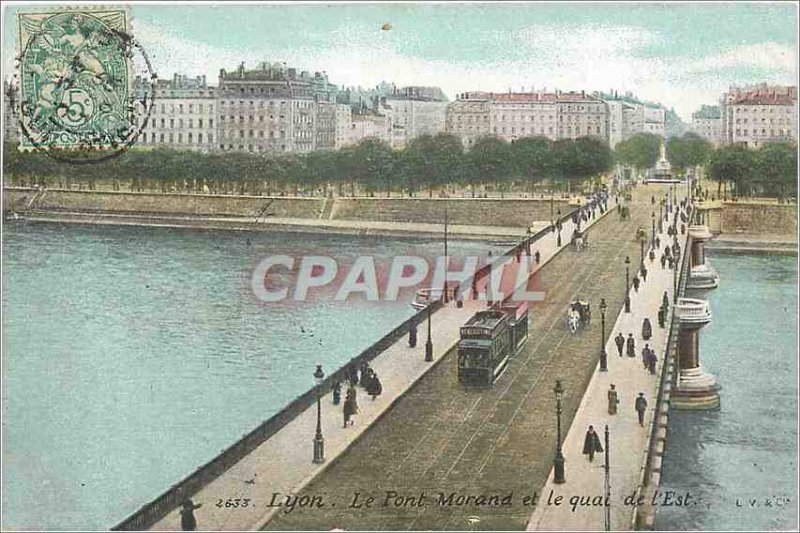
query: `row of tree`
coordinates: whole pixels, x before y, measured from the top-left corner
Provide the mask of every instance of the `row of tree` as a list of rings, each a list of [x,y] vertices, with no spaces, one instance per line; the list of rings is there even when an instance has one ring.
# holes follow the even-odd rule
[[[476,140],[471,150],[465,151],[459,138],[448,133],[432,136],[424,135],[411,141],[404,150],[395,150],[379,139],[367,139],[354,146],[335,151],[318,151],[302,154],[200,153],[162,149],[150,150],[132,150],[114,159],[90,165],[69,165],[39,153],[19,153],[10,145],[5,147],[4,171],[13,181],[67,186],[78,181],[93,189],[98,181],[111,181],[114,189],[145,191],[149,190],[243,194],[272,194],[276,192],[322,192],[335,189],[340,195],[353,194],[358,190],[373,194],[403,193],[412,196],[424,191],[430,196],[449,187],[463,186],[475,191],[483,186],[502,193],[513,188],[531,190],[540,182],[548,180],[566,188],[609,171],[613,165],[613,154],[604,142],[594,138],[552,141],[542,137],[530,137],[511,143],[490,135]]]
[[[114,159],[92,165],[69,165],[39,153],[20,153],[11,145],[4,146],[4,173],[15,183],[69,187],[76,181],[94,189],[99,180],[117,190],[199,192],[228,194],[325,193],[333,189],[340,195],[355,195],[356,191],[390,196],[393,192],[413,196],[425,191],[429,195],[459,186],[471,189],[473,194],[482,187],[502,193],[511,189],[532,191],[543,182],[569,190],[609,171],[615,162],[641,171],[654,166],[659,156],[662,137],[652,134],[639,134],[617,144],[613,153],[602,140],[590,137],[552,141],[543,137],[528,137],[510,143],[493,136],[481,137],[466,153],[459,138],[448,134],[416,137],[404,150],[395,150],[379,139],[367,139],[354,146],[335,151],[318,151],[302,154],[203,153],[162,149],[150,150],[132,150]],[[719,187],[740,195],[764,194],[783,197],[796,194],[797,158],[795,146],[782,143],[769,144],[756,151],[739,146],[725,146],[715,149],[704,139],[691,132],[667,141],[667,156],[674,170],[680,175],[690,168],[705,167],[710,178],[718,181]]]

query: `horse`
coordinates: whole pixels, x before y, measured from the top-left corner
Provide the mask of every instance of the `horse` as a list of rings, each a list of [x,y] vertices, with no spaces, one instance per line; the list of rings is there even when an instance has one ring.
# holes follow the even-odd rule
[[[570,310],[567,317],[568,325],[572,333],[576,332],[579,326],[580,320],[580,316],[578,312],[574,310]]]

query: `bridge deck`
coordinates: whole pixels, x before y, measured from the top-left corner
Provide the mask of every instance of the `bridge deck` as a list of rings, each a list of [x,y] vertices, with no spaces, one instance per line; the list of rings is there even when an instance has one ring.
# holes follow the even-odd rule
[[[331,530],[468,529],[467,517],[478,516],[481,522],[472,524],[475,529],[524,529],[533,508],[522,504],[524,497],[542,489],[550,470],[555,449],[555,402],[552,389],[556,379],[562,379],[566,389],[563,428],[567,431],[599,359],[600,316],[596,311],[590,328],[573,335],[568,332],[564,317],[566,306],[576,295],[597,305],[602,297],[609,305],[608,316],[616,316],[623,304],[625,281],[624,257],[629,254],[635,269],[640,254],[635,232],[640,225],[650,226],[650,195],[663,188],[654,185],[634,193],[630,220],[621,222],[615,213],[597,222],[591,236],[590,250],[579,254],[566,249],[539,271],[537,286],[546,292],[546,300],[532,305],[532,335],[492,390],[466,391],[457,384],[455,353],[450,353],[387,413],[331,466],[304,489],[300,495],[323,496],[326,508],[299,508],[290,513],[278,513],[267,525],[267,529],[292,530]],[[439,506],[435,503],[440,492],[446,495],[512,495],[510,506]],[[422,506],[383,506],[387,490],[403,496],[425,496]],[[355,493],[376,497],[372,508],[350,508]],[[568,461],[583,459],[568,457]]]

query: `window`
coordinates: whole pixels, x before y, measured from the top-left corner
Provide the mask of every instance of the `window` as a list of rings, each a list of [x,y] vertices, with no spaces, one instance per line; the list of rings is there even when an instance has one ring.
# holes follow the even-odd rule
[[[198,137],[197,138],[198,144],[202,144],[203,142],[203,135],[202,133],[198,133]]]
[[[174,119],[170,119],[170,128],[174,128]]]
[[[182,143],[183,141],[183,137],[182,133],[178,133],[178,143]]]
[[[191,132],[187,134],[187,137],[188,143],[191,144],[193,140],[193,136]]]
[[[184,123],[183,119],[179,119],[179,128],[182,129],[184,125]]]
[[[209,128],[213,128],[213,119],[209,119]]]
[[[160,120],[160,127],[163,128],[165,127],[165,119],[163,118],[161,119]]]
[[[239,130],[239,136],[240,138],[244,138],[244,130]]]
[[[209,133],[208,136],[208,141],[209,143],[213,143],[213,134]]]
[[[188,119],[188,127],[191,128],[193,127],[193,119]]]
[[[188,113],[191,114],[193,113],[193,104],[188,104]]]
[[[172,143],[174,142],[174,135],[171,131],[169,134],[169,142]]]
[[[165,139],[165,137],[163,133],[160,134],[160,139],[159,139],[161,143],[163,143]]]
[[[198,126],[199,128],[203,128],[203,119],[198,119]]]

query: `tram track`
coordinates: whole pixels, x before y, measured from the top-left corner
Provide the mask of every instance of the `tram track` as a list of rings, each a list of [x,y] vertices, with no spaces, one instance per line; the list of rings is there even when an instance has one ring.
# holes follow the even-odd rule
[[[541,287],[547,291],[547,300],[533,306],[531,337],[492,390],[466,391],[457,384],[454,350],[422,379],[396,406],[334,465],[302,492],[329,495],[337,500],[336,509],[297,511],[290,515],[280,515],[267,525],[267,529],[367,529],[388,530],[411,529],[466,529],[465,516],[480,513],[482,521],[475,529],[521,529],[532,508],[517,507],[502,509],[441,508],[432,503],[425,507],[398,509],[376,506],[368,511],[345,508],[354,491],[374,494],[378,501],[386,490],[393,490],[401,494],[430,494],[431,502],[439,491],[468,494],[483,492],[539,490],[549,473],[555,442],[554,403],[550,381],[566,377],[569,391],[565,399],[564,428],[569,426],[596,364],[599,348],[599,321],[592,321],[592,327],[574,336],[566,327],[559,328],[569,299],[575,294],[594,303],[605,296],[612,318],[621,308],[624,295],[624,268],[621,260],[626,254],[636,258],[640,247],[633,239],[636,227],[650,221],[650,205],[634,204],[629,222],[619,221],[614,213],[599,222],[592,231],[592,251],[578,255],[569,250],[562,251],[535,274]]]

